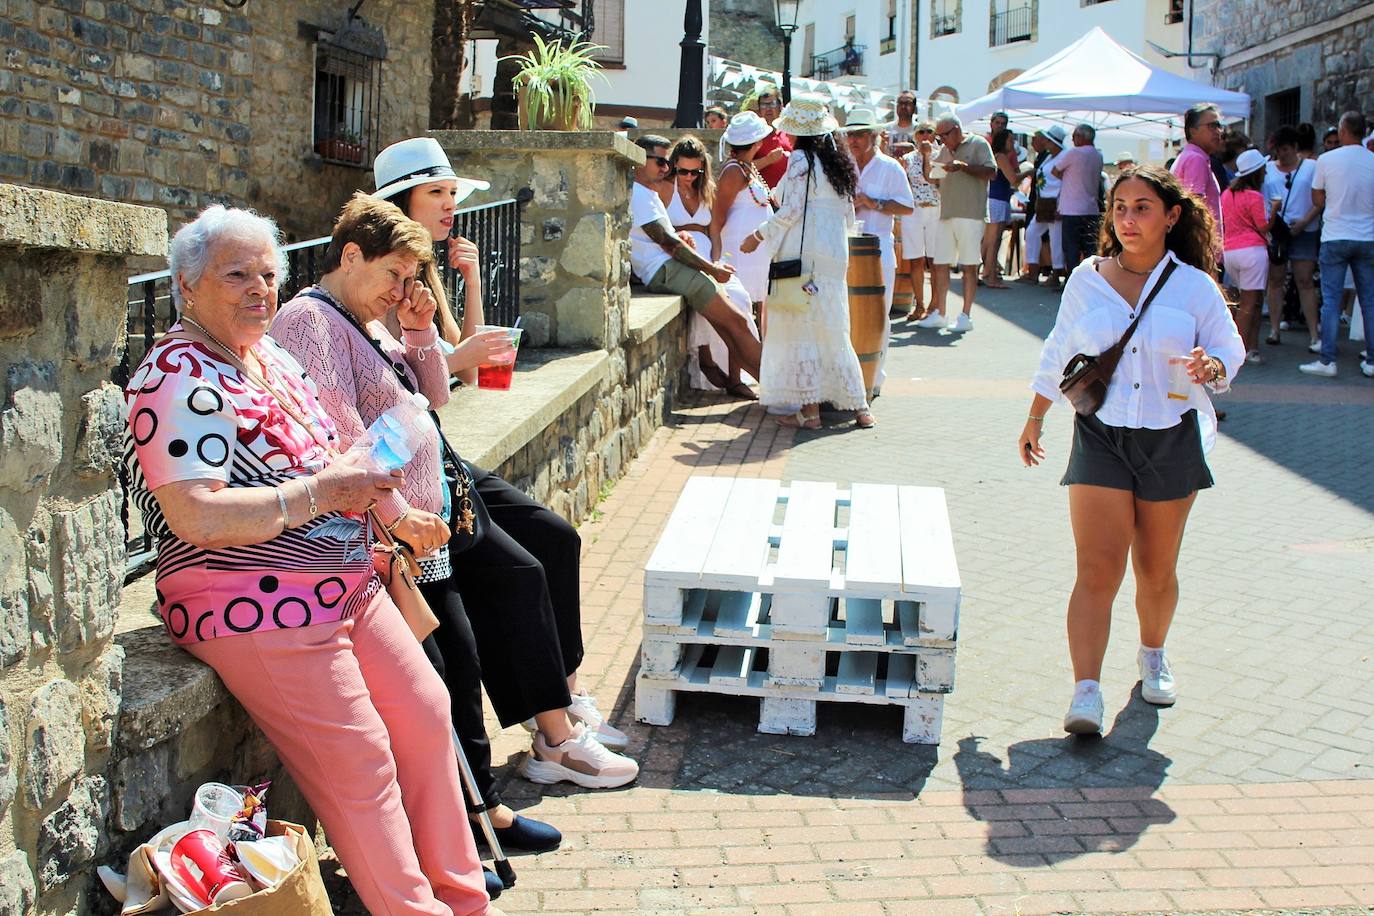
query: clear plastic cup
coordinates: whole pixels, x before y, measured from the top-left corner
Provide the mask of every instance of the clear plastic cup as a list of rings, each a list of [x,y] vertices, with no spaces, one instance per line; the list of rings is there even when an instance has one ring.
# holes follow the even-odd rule
[[[1192,359],[1191,355],[1177,355],[1168,357],[1168,369],[1167,398],[1173,400],[1190,400],[1193,383],[1187,367]]]
[[[522,332],[522,328],[508,328],[500,326],[479,325],[477,329],[478,333],[502,329],[510,334],[511,348],[508,353],[494,358],[492,363],[478,367],[478,387],[482,389],[495,390],[510,390],[513,373],[513,368]]]
[[[244,804],[243,797],[235,790],[229,786],[217,783],[205,783],[198,788],[194,797],[193,808],[189,821],[190,830],[211,830],[221,842],[226,842],[233,817],[241,810]]]

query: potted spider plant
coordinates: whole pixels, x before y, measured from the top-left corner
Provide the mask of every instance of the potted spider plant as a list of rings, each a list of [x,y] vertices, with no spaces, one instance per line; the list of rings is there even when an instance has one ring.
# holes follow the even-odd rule
[[[523,130],[548,129],[566,131],[591,129],[594,125],[595,94],[592,85],[593,78],[603,78],[600,64],[589,55],[605,47],[584,42],[574,42],[566,46],[558,40],[546,44],[539,35],[533,35],[535,47],[526,53],[503,58],[518,61],[522,67],[512,80],[518,96],[519,122]]]

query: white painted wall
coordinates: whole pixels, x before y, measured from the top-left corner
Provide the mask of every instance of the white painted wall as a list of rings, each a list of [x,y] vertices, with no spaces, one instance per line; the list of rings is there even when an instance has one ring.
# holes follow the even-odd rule
[[[863,84],[870,88],[895,93],[909,87],[911,17],[920,0],[898,0],[895,49],[890,53],[882,54],[882,39],[888,35],[888,0],[803,0],[798,17],[798,28],[793,41],[793,72],[797,75],[805,75],[810,67],[801,59],[805,29],[809,23],[815,26],[815,52],[819,54],[844,46],[846,18],[852,14],[855,18],[855,44],[867,46],[863,56],[863,73],[852,77],[836,76],[834,82]]]
[[[961,32],[932,39],[930,34],[931,0],[918,0],[920,34],[918,95],[925,97],[942,86],[952,86],[958,93],[960,102],[968,102],[987,93],[991,81],[1009,69],[1028,70],[1083,36],[1091,27],[1100,26],[1119,43],[1152,64],[1189,77],[1183,58],[1163,58],[1146,45],[1147,38],[1173,50],[1181,50],[1186,40],[1183,23],[1165,25],[1168,0],[1113,0],[1082,7],[1079,0],[1038,0],[1038,24],[1034,39],[989,48],[989,9],[996,0],[963,0]]]
[[[606,81],[597,80],[594,86],[599,104],[669,109],[676,109],[683,26],[686,0],[625,0],[625,58],[623,68],[606,68]],[[472,56],[475,67],[477,98],[489,98],[496,65],[496,41],[478,41],[476,54]],[[709,47],[709,3],[702,2],[703,27],[701,42]],[[470,70],[466,75],[465,88],[471,91],[473,74]],[[710,73],[703,54],[704,79]]]

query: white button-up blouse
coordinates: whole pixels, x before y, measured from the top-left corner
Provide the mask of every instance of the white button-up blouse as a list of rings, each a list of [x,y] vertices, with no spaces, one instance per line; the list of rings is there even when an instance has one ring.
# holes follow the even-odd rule
[[[1245,347],[1216,282],[1204,272],[1181,262],[1170,251],[1149,276],[1136,303],[1126,302],[1095,268],[1100,258],[1087,258],[1075,269],[1064,288],[1056,322],[1044,344],[1039,367],[1029,387],[1056,402],[1063,400],[1059,388],[1064,368],[1075,354],[1099,355],[1120,339],[1169,260],[1179,264],[1149,307],[1125,349],[1097,418],[1105,425],[1130,428],[1165,429],[1177,425],[1186,411],[1197,409],[1205,451],[1210,449],[1215,440],[1216,414],[1203,385],[1193,385],[1189,400],[1170,400],[1167,395],[1169,356],[1186,355],[1197,345],[1226,366],[1227,379],[1212,388],[1223,392],[1243,365]]]

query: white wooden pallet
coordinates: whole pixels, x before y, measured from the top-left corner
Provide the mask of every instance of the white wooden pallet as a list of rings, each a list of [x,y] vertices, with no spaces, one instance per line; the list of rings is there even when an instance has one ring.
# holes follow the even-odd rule
[[[953,690],[960,582],[942,489],[857,483],[847,492],[832,483],[693,477],[688,482],[645,569],[644,637],[641,672],[636,688],[637,717],[653,724],[671,723],[674,691],[702,691],[762,697],[761,732],[813,734],[816,701],[895,703],[906,708],[904,740],[938,743],[944,693]],[[700,667],[704,652],[712,661],[708,671]],[[827,655],[832,657],[834,674],[826,675]]]
[[[835,675],[823,675],[815,682],[807,685],[778,683],[769,671],[757,670],[755,647],[724,646],[707,665],[703,660],[705,646],[689,646],[677,669],[659,676],[643,670],[636,681],[636,719],[655,725],[672,724],[678,692],[702,692],[761,698],[758,731],[773,734],[814,735],[817,702],[843,702],[902,706],[903,712],[903,740],[908,743],[939,744],[945,694],[919,690],[911,656],[891,655],[885,677],[878,674],[877,653],[845,653]]]

